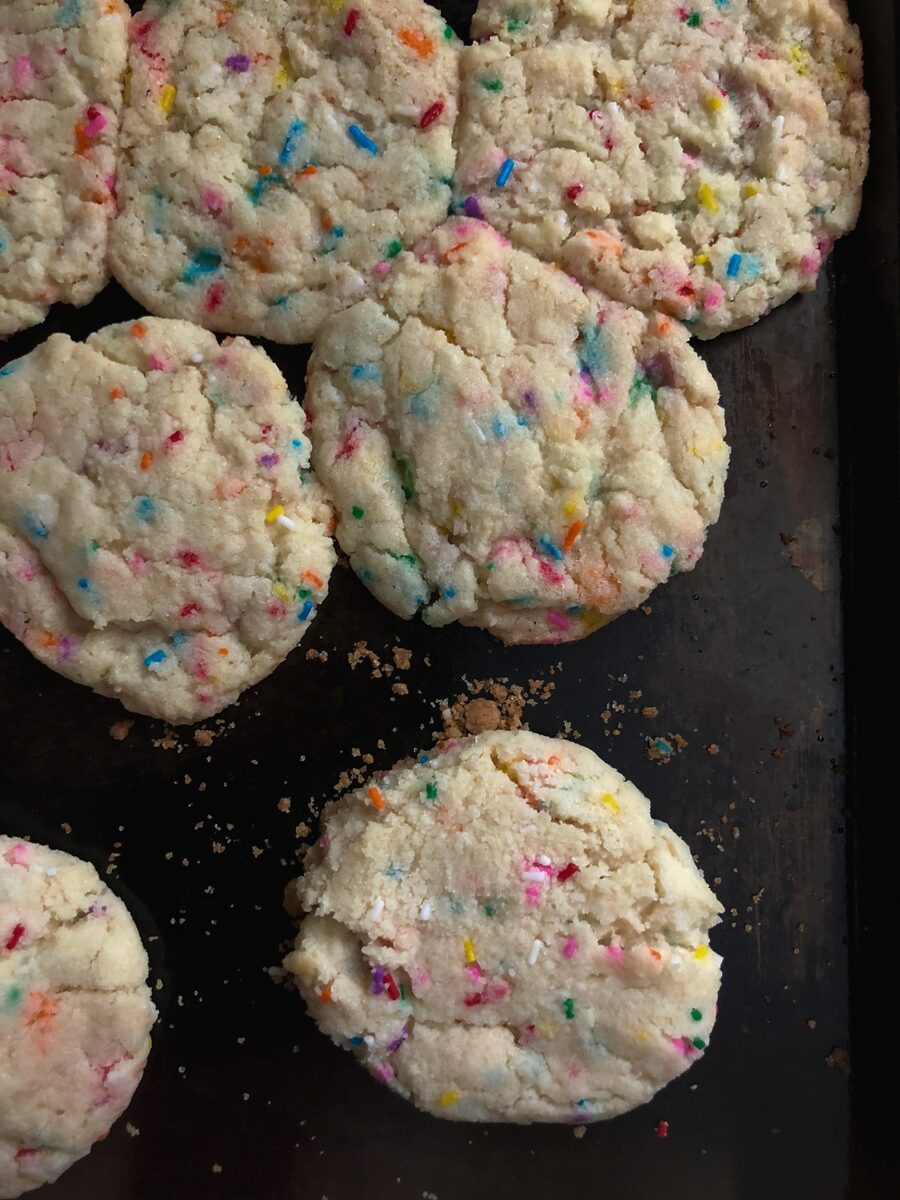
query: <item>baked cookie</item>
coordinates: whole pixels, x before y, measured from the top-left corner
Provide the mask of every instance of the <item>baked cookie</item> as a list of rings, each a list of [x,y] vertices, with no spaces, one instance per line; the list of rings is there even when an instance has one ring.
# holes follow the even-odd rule
[[[867,160],[869,118],[858,32],[848,21],[843,0],[701,0],[683,7],[665,0],[583,2],[579,0],[482,0],[472,26],[476,36],[499,35],[464,52],[462,117],[459,128],[458,203],[471,215],[484,216],[519,245],[563,265],[581,280],[644,310],[656,308],[682,319],[700,338],[747,325],[798,292],[811,290],[833,241],[855,225]]]
[[[560,270],[515,249],[483,222],[453,219],[399,260],[377,294],[328,321],[320,332],[310,366],[307,397],[315,467],[339,508],[338,537],[357,574],[385,605],[405,618],[419,611],[430,625],[456,620],[487,629],[506,642],[561,642],[578,638],[644,601],[656,584],[695,565],[702,551],[707,526],[718,517],[728,459],[716,385],[679,324],[660,314],[645,315],[583,288]]]
[[[281,373],[265,354],[241,339],[219,345],[213,335],[187,323],[150,319],[100,330],[82,344],[57,334],[26,357],[0,369],[0,618],[37,658],[59,672],[139,712],[177,723],[201,720],[234,701],[241,692],[270,673],[299,642],[324,597],[335,556],[328,527],[332,514],[322,491],[307,469],[310,449],[301,408],[291,399]]]
[[[372,1074],[428,1113],[460,1120],[586,1122],[612,1117],[645,1102],[702,1054],[710,1039],[720,978],[720,959],[708,946],[708,932],[722,910],[681,841],[666,824],[651,820],[648,800],[586,747],[528,733],[495,732],[464,740],[399,766],[324,810],[324,834],[307,855],[305,875],[288,889],[288,907],[307,911],[292,953],[285,960],[316,1023],[339,1045],[352,1050]]]
[[[0,836],[0,1198],[7,1200],[55,1179],[104,1137],[130,1101],[143,1073],[156,1014],[147,985],[148,961],[137,930],[123,903],[103,884],[92,865],[61,852]]]
[[[114,208],[116,147],[127,49],[128,8],[119,0],[5,0],[0,6],[0,338],[41,322],[54,301],[82,305],[92,299],[107,281],[107,239]]]
[[[124,117],[118,215],[112,238],[112,266],[119,281],[149,309],[161,315],[186,317],[212,329],[254,334],[289,343],[309,341],[323,318],[360,298],[406,244],[434,227],[447,214],[455,156],[451,138],[457,109],[459,44],[440,14],[418,0],[333,0],[245,0],[238,8],[215,0],[183,0],[173,5],[153,0],[132,23],[130,105]]]

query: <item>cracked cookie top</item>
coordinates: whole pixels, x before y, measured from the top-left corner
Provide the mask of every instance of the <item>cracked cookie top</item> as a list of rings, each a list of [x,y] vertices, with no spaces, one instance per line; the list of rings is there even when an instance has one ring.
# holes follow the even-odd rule
[[[481,221],[451,220],[399,259],[377,294],[324,324],[311,361],[307,397],[315,468],[339,509],[338,537],[356,572],[380,600],[402,617],[420,612],[432,626],[457,620],[485,628],[507,642],[561,642],[578,638],[644,601],[655,585],[694,566],[701,554],[707,527],[718,517],[728,459],[717,387],[681,325],[662,314],[643,315],[582,287],[560,270],[517,250]]]
[[[156,1014],[147,985],[148,961],[137,930],[122,901],[105,886],[92,865],[58,851],[0,836],[0,1196],[7,1200],[55,1179],[104,1136],[129,1102],[142,1076]]]
[[[122,0],[5,0],[0,7],[0,338],[42,321],[55,301],[84,305],[96,295],[107,280],[107,236],[114,209],[116,150],[127,47],[128,10]]]
[[[470,738],[399,766],[325,809],[322,838],[307,854],[305,875],[288,889],[288,907],[306,911],[294,949],[285,961],[318,1025],[340,1045],[353,1051],[374,1076],[434,1115],[464,1120],[587,1122],[617,1115],[646,1101],[699,1057],[710,1039],[720,978],[720,959],[708,946],[708,932],[722,910],[681,841],[664,823],[652,821],[647,799],[586,747],[525,732],[495,732]]]
[[[105,328],[81,344],[57,334],[25,358],[0,369],[0,619],[45,664],[140,713],[188,723],[216,712],[274,669],[299,642],[325,595],[334,560],[328,501],[308,469],[310,448],[303,411],[289,395],[284,378],[266,354],[240,338],[219,344],[214,335],[184,322],[151,319]]]
[[[134,19],[131,30],[131,98],[123,121],[118,215],[112,237],[112,266],[119,281],[154,313],[191,319],[209,328],[293,343],[311,340],[321,319],[360,298],[406,244],[433,228],[447,213],[455,158],[452,139],[457,107],[459,42],[438,12],[419,0],[356,0],[348,6],[311,0],[247,0],[236,8],[211,0],[186,0],[174,5],[153,1]]]
[[[833,241],[855,225],[867,163],[869,116],[858,31],[848,20],[843,0],[702,0],[683,6],[657,0],[482,0],[472,24],[475,37],[497,36],[464,50],[457,186],[459,204],[545,259],[561,262],[581,280],[641,309],[657,308],[683,320],[701,338],[749,324],[796,293],[812,289]]]

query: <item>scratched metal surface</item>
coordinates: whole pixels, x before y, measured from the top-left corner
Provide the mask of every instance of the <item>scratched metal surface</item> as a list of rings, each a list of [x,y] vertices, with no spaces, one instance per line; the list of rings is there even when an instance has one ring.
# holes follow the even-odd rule
[[[130,903],[149,947],[161,1015],[146,1076],[125,1119],[48,1193],[57,1200],[174,1200],[220,1196],[247,1200],[354,1200],[366,1194],[446,1200],[509,1200],[527,1194],[563,1197],[593,1189],[617,1200],[707,1196],[715,1200],[836,1200],[848,1189],[848,1077],[825,1059],[848,1044],[847,905],[839,522],[838,389],[833,286],[823,278],[816,293],[788,304],[757,326],[702,348],[723,392],[734,450],[726,503],[699,568],[653,594],[650,614],[630,614],[587,641],[567,648],[504,648],[479,631],[406,624],[379,607],[346,570],[337,570],[330,598],[299,652],[231,711],[208,748],[182,730],[173,749],[157,745],[164,728],[139,716],[125,741],[113,741],[109,727],[127,713],[40,667],[9,635],[0,630],[0,830],[50,843],[115,869],[109,880]],[[707,1056],[645,1108],[576,1137],[569,1127],[458,1126],[424,1116],[380,1087],[314,1029],[297,997],[268,978],[292,929],[280,906],[283,886],[292,877],[308,800],[326,797],[358,747],[382,767],[431,740],[441,699],[484,677],[553,681],[553,698],[526,711],[533,729],[555,735],[567,721],[649,795],[656,813],[687,839],[728,910],[712,941],[726,959],[719,1018]],[[2,362],[22,354],[57,328],[79,336],[140,310],[114,286],[85,311],[55,309],[46,325],[0,347]],[[384,657],[396,643],[414,651],[405,697],[346,660],[360,638]],[[646,757],[647,737],[679,733],[688,745],[663,766]],[[269,346],[297,394],[302,395],[305,351]],[[853,271],[853,239],[839,251],[838,263]],[[330,651],[328,663],[305,659],[309,646]],[[670,1123],[665,1141],[653,1135],[660,1118]],[[293,799],[290,815],[275,807],[286,794]],[[604,722],[611,701],[625,706]]]

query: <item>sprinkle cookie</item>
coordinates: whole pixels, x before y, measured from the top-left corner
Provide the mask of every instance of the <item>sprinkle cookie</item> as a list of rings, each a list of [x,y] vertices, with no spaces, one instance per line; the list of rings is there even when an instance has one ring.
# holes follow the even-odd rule
[[[219,345],[212,334],[185,323],[153,319],[104,329],[81,344],[57,334],[29,355],[0,369],[0,618],[45,665],[137,711],[178,723],[196,721],[220,710],[274,669],[299,642],[326,593],[334,554],[328,527],[332,515],[321,490],[308,471],[310,449],[301,408],[290,398],[284,379],[266,354],[240,339]]]
[[[339,507],[338,539],[365,585],[393,612],[441,626],[455,619],[485,628],[506,642],[562,642],[579,638],[642,602],[657,584],[696,565],[708,525],[718,518],[728,457],[716,385],[679,324],[660,314],[646,316],[584,289],[561,271],[513,248],[485,224],[472,220],[452,220],[397,262],[376,299],[365,300],[323,326],[311,363],[307,400],[316,469]]]
[[[644,1103],[704,1053],[714,1021],[721,960],[708,946],[708,932],[722,911],[683,843],[665,824],[651,820],[648,801],[632,785],[585,747],[525,732],[483,734],[404,764],[324,810],[324,834],[307,855],[305,876],[288,889],[288,907],[308,912],[285,966],[294,975],[314,1021],[339,1045],[351,1050],[373,1075],[429,1113],[458,1120],[581,1123],[612,1117]]]
[[[152,312],[191,319],[209,328],[258,335],[287,343],[309,341],[323,318],[360,298],[409,241],[431,230],[447,213],[455,155],[451,139],[457,108],[459,43],[440,15],[418,0],[334,0],[246,0],[238,8],[211,0],[185,0],[173,5],[152,1],[132,23],[131,100],[124,121],[118,219],[113,233],[112,266],[120,282]]]
[[[484,216],[519,245],[564,266],[584,282],[642,309],[657,308],[684,321],[702,338],[749,324],[796,293],[811,290],[833,241],[855,225],[867,160],[869,116],[858,31],[848,23],[843,0],[702,0],[684,7],[662,0],[586,4],[568,0],[482,0],[472,26],[475,36],[499,35],[464,52],[458,203],[469,215]]]
[[[116,146],[127,48],[128,9],[120,0],[5,0],[0,6],[0,338],[41,322],[55,301],[84,305],[98,293],[108,278],[106,259],[108,229],[114,211]]]
[[[147,985],[148,960],[134,924],[123,903],[102,883],[93,866],[61,852],[0,836],[0,1199],[9,1200],[55,1179],[103,1138],[130,1102],[143,1073],[156,1014]]]

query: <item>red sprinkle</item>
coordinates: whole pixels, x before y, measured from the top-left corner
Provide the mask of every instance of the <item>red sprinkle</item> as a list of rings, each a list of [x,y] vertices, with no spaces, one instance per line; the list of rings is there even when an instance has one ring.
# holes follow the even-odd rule
[[[565,194],[570,201],[575,201],[580,194],[584,191],[584,185],[580,183],[575,183],[566,189]]]
[[[343,29],[344,34],[348,37],[352,35],[359,21],[360,15],[359,10],[351,9],[346,18]]]
[[[37,1154],[37,1148],[21,1148],[16,1153],[15,1158],[16,1162],[20,1162]]]
[[[421,116],[419,124],[420,129],[426,129],[440,117],[445,108],[445,101],[439,100],[426,109]]]
[[[199,604],[192,602],[183,606],[180,611],[180,616],[183,618],[199,614],[201,610]]]
[[[579,871],[580,869],[576,864],[569,862],[565,867],[560,870],[557,877],[557,881],[561,883],[566,881]]]
[[[200,556],[195,552],[191,550],[183,550],[178,553],[177,558],[186,566],[197,566],[200,562]]]
[[[211,285],[206,294],[204,304],[207,312],[214,312],[220,307],[223,301],[225,293],[225,282],[218,280]]]
[[[8,952],[14,950],[25,933],[25,926],[20,923],[15,925],[10,936],[5,944],[5,948]]]
[[[657,1138],[663,1139],[667,1137],[669,1129],[669,1123],[665,1120],[660,1120],[655,1127],[655,1131]]]
[[[466,1007],[474,1007],[479,1005],[484,1002],[484,997],[482,993],[476,993],[472,994],[469,994],[464,997],[464,1003]]]
[[[174,445],[184,440],[184,433],[180,430],[176,430],[166,438],[166,445]]]
[[[400,992],[390,972],[385,972],[384,977],[384,988],[391,1000],[397,1000],[400,996]]]

